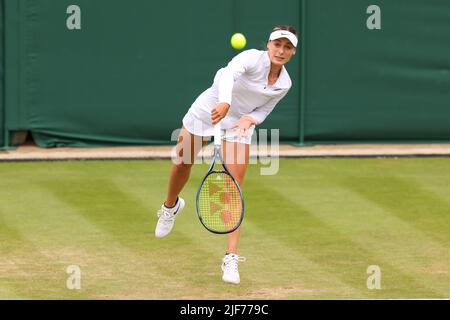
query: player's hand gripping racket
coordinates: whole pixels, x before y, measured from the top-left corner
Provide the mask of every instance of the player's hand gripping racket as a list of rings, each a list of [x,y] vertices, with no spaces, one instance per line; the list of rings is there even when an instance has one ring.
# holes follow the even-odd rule
[[[219,234],[231,233],[239,227],[243,219],[244,213],[244,203],[242,193],[238,184],[227,168],[223,160],[221,146],[221,129],[220,122],[214,126],[214,152],[209,170],[203,179],[197,193],[196,203],[198,216],[202,224],[208,231]],[[218,157],[222,165],[222,170],[212,170]]]

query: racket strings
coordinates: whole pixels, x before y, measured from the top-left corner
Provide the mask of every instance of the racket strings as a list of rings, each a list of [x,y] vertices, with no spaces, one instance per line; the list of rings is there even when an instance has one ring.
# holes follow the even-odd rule
[[[225,232],[233,229],[240,223],[242,214],[242,200],[240,192],[233,179],[226,172],[215,172],[208,175],[200,189],[199,198],[199,212],[206,227],[214,231],[221,232]]]

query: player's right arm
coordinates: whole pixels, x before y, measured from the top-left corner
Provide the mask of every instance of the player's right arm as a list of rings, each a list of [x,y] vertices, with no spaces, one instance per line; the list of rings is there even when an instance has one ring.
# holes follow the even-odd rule
[[[213,126],[226,116],[231,105],[232,93],[234,82],[243,74],[252,68],[256,60],[255,55],[259,52],[253,48],[242,52],[233,58],[222,71],[219,81],[218,92],[219,102],[216,107],[212,109],[211,116]]]
[[[218,104],[212,109],[211,113],[211,117],[212,123],[214,126],[216,124],[227,115],[228,111],[230,107],[230,104],[222,102]]]
[[[257,60],[258,50],[251,49],[242,52],[233,58],[223,70],[221,76],[219,80],[218,93],[219,103],[227,103],[231,106],[232,93],[234,82],[243,74],[251,70]]]

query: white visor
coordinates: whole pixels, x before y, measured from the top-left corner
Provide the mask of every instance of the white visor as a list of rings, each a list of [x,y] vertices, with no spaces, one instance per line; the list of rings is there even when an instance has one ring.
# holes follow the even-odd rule
[[[291,42],[294,47],[297,47],[298,38],[292,33],[290,31],[284,30],[278,30],[271,33],[269,39],[270,41],[275,40],[281,38],[286,38]]]

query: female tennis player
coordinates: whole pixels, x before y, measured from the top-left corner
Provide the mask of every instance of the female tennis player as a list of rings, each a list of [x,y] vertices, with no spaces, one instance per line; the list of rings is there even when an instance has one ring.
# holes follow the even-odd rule
[[[281,25],[273,28],[267,43],[267,51],[252,49],[241,52],[230,61],[228,65],[217,72],[212,86],[202,93],[194,102],[183,119],[183,124],[176,147],[176,160],[171,169],[166,200],[157,214],[159,218],[156,227],[155,236],[161,238],[167,236],[173,228],[175,219],[184,208],[185,202],[179,195],[189,178],[192,165],[198,153],[210,137],[214,135],[214,124],[221,122],[222,134],[222,146],[224,161],[232,175],[242,189],[249,158],[249,147],[255,126],[263,122],[277,104],[288,92],[292,83],[287,71],[284,66],[296,52],[297,42],[297,33],[293,27],[286,25]],[[222,261],[223,281],[230,283],[238,284],[240,280],[238,269],[238,262],[244,258],[237,255],[237,251],[240,234],[240,227],[227,235],[228,243],[227,251]]]

